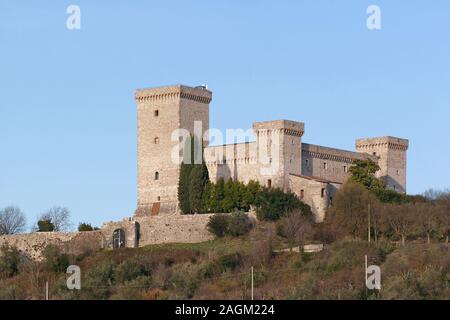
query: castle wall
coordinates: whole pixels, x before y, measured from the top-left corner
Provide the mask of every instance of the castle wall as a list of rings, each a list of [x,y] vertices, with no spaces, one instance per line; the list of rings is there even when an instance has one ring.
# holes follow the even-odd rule
[[[312,144],[302,143],[302,175],[316,177],[339,183],[345,183],[350,176],[349,169],[352,165],[354,160],[358,159],[362,160],[367,159],[371,159],[376,162],[378,161],[378,157],[367,154],[337,149]]]

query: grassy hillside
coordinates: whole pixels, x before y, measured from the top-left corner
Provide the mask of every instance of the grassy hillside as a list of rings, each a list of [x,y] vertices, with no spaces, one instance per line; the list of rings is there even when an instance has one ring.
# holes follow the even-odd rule
[[[50,299],[250,299],[251,267],[254,267],[255,298],[260,299],[450,299],[449,279],[450,263],[450,252],[448,244],[442,243],[427,244],[424,238],[397,247],[394,243],[380,240],[377,245],[367,246],[367,242],[347,238],[336,241],[319,253],[305,254],[290,252],[274,253],[273,250],[287,247],[286,240],[276,235],[274,223],[262,222],[247,235],[237,238],[224,238],[197,244],[174,244],[154,245],[136,249],[124,249],[87,252],[80,256],[70,256],[62,254],[55,248],[48,248],[45,260],[40,263],[14,259],[15,253],[11,250],[0,261],[0,299],[43,299],[45,282],[49,281]],[[364,280],[364,257],[367,253],[370,264],[380,265],[382,273],[382,293],[366,291]],[[67,276],[64,272],[68,264],[80,265],[82,273],[82,291],[69,291],[65,286]]]

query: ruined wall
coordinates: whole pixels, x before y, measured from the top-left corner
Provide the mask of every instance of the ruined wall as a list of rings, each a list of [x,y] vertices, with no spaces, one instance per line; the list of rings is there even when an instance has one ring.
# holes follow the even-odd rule
[[[55,232],[40,232],[24,234],[8,235],[0,236],[0,246],[7,245],[16,247],[22,254],[31,259],[38,260],[42,259],[42,251],[49,245],[54,245],[60,247],[64,253],[80,254],[87,251],[97,250],[102,247],[103,237],[102,233],[99,231],[93,231],[91,232],[75,232],[71,233]]]

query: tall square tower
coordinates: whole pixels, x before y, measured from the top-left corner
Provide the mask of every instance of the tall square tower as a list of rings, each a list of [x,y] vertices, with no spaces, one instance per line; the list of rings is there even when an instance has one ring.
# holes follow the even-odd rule
[[[135,94],[135,100],[137,105],[138,143],[138,203],[136,214],[140,216],[153,215],[161,213],[176,213],[178,204],[177,191],[181,158],[179,147],[183,145],[182,136],[183,132],[194,135],[194,123],[196,127],[196,134],[201,134],[205,146],[208,142],[203,133],[209,129],[209,104],[212,98],[212,93],[203,86],[193,88],[181,85],[176,85],[146,89],[138,89]]]

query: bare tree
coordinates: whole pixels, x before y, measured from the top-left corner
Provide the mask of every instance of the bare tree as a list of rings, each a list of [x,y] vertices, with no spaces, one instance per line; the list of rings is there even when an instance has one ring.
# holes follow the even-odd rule
[[[385,223],[385,227],[390,228],[395,234],[401,238],[401,242],[403,247],[405,245],[406,237],[410,234],[412,227],[414,223],[414,218],[412,210],[414,205],[410,204],[403,204],[401,205],[390,205],[386,207],[387,210],[384,215]]]
[[[54,226],[54,231],[67,231],[69,230],[71,226],[70,219],[70,212],[67,208],[58,206],[54,206],[56,207],[53,207],[43,214],[39,220],[46,220],[51,222]]]
[[[281,223],[282,229],[289,243],[291,252],[295,244],[298,244],[300,247],[301,252],[303,246],[306,235],[310,233],[312,229],[311,223],[309,218],[304,216],[300,211],[294,211],[282,218]]]
[[[26,219],[24,214],[19,207],[12,206],[8,206],[0,211],[0,235],[9,234],[14,234],[19,233],[24,231],[26,226]]]
[[[438,231],[439,225],[439,218],[440,208],[436,205],[432,203],[419,203],[415,205],[415,219],[419,233],[426,234],[427,238],[427,243],[430,244],[431,242],[431,234]]]

